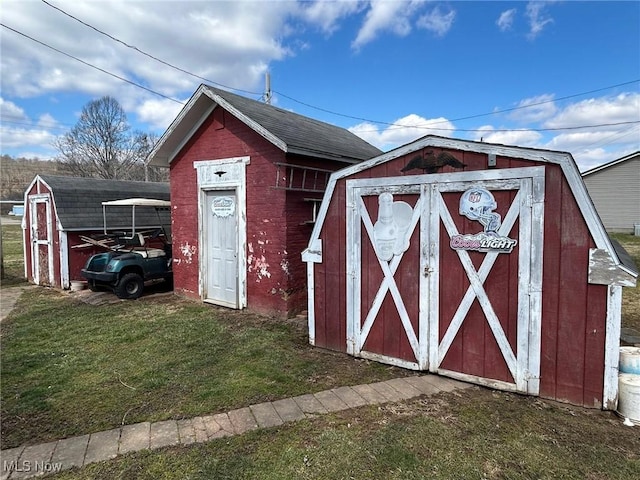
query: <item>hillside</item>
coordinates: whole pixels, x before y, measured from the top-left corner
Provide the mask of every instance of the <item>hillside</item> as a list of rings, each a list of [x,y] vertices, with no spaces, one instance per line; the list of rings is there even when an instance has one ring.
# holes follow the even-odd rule
[[[25,191],[27,187],[36,175],[41,174],[46,174],[65,175],[64,168],[59,162],[51,161],[46,161],[37,159],[15,158],[8,155],[2,155],[0,158],[0,200],[22,200]],[[3,206],[2,211],[11,210],[10,206]]]
[[[37,159],[15,158],[8,155],[0,155],[0,200],[23,200],[23,196],[26,189],[36,175],[57,175],[74,176],[62,163],[55,161],[49,161]],[[168,181],[168,169],[164,169],[150,168],[147,173],[150,181]],[[131,172],[131,179],[136,180],[143,180],[145,177],[144,167],[140,166]],[[11,205],[1,205],[0,210],[2,214],[6,214],[12,208]]]

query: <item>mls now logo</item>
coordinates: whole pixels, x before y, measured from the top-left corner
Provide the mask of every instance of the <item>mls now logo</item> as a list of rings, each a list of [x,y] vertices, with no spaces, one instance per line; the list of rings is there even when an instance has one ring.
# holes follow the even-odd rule
[[[3,463],[3,472],[41,473],[56,473],[62,471],[62,463],[58,462],[54,463],[46,461],[33,461],[25,460],[17,461],[19,460],[5,461]]]

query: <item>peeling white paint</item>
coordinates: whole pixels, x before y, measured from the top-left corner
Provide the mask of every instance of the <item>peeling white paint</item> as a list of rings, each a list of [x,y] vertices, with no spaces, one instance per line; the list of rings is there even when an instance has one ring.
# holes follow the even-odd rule
[[[181,254],[182,258],[178,259],[176,263],[181,264],[183,259],[186,264],[191,264],[193,261],[193,257],[196,252],[196,245],[191,245],[186,241],[179,246],[179,250]]]
[[[288,276],[289,274],[289,263],[287,259],[285,258],[286,259],[282,259],[280,263],[281,268],[286,275]]]
[[[257,275],[257,281],[260,282],[264,278],[270,278],[271,274],[268,269],[270,264],[266,262],[266,259],[263,254],[260,258],[255,258],[255,267]]]
[[[269,269],[270,265],[267,261],[265,255],[266,251],[265,248],[269,243],[269,239],[259,239],[252,243],[248,243],[248,250],[249,254],[247,260],[247,271],[250,273],[255,273],[256,283],[260,283],[262,279],[271,277],[271,273]],[[267,235],[267,232],[260,232],[254,237],[263,237]]]

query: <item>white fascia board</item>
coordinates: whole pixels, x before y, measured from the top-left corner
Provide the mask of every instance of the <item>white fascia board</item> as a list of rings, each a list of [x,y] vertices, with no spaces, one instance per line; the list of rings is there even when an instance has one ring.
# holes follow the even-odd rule
[[[21,224],[22,230],[26,230],[27,227],[26,220],[27,215],[26,214],[29,207],[28,200],[28,194],[36,183],[40,180],[40,176],[36,175],[24,192],[23,199],[25,208],[22,219]]]
[[[58,216],[56,203],[55,202],[55,193],[52,187],[39,175],[37,175],[28,187],[25,192],[24,201],[26,206],[28,201],[28,193],[35,184],[39,182],[39,184],[44,185],[48,189],[51,202],[51,206],[55,220],[56,228],[60,231],[64,231],[64,226],[62,225]],[[26,215],[23,215],[23,222],[25,222]],[[26,228],[26,222],[23,227]],[[41,195],[39,192],[37,195]],[[38,192],[40,191],[38,188]]]
[[[229,112],[253,130],[285,153],[287,152],[287,144],[262,126],[235,108],[222,97],[214,93],[208,89],[205,89],[204,93],[216,103]]]
[[[602,249],[607,251],[613,260],[616,268],[622,271],[623,276],[633,274],[627,268],[623,266],[598,215],[595,207],[577,167],[571,156],[569,155],[560,164],[573,195],[591,234],[598,249]]]
[[[147,165],[163,167],[168,167],[171,160],[175,157],[176,153],[179,149],[173,148],[171,152],[162,156],[159,156],[163,148],[170,140],[175,131],[193,109],[195,105],[206,90],[206,86],[202,83],[186,104],[181,110],[161,137],[147,157],[146,161]],[[180,147],[192,136],[195,131],[192,127],[186,137],[186,139],[179,143]],[[215,105],[210,107],[212,111]],[[202,119],[197,126],[201,125]]]
[[[582,178],[598,172],[619,164],[640,155],[640,150],[623,157],[609,162],[598,166],[581,173]]]
[[[167,155],[167,166],[175,159],[178,154],[182,149],[189,141],[213,111],[217,105],[213,102],[199,117],[193,124],[193,125],[185,135],[183,135],[181,139],[171,151]]]
[[[287,148],[287,153],[294,154],[298,154],[306,156],[311,156],[315,158],[320,158],[341,163],[353,165],[363,161],[352,157],[346,157],[333,155],[330,153],[296,147],[288,146]]]

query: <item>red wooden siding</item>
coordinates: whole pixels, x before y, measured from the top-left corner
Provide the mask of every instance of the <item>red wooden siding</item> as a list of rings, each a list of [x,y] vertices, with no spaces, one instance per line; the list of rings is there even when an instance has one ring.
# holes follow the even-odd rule
[[[81,235],[86,236],[91,236],[96,234],[97,232],[81,231],[83,232],[68,232],[67,237],[67,242],[69,249],[68,253],[69,269],[69,276],[70,280],[85,280],[81,274],[81,270],[92,255],[106,252],[103,248],[95,247],[71,248],[72,246],[86,243],[80,238]]]
[[[607,286],[588,284],[588,251],[595,245],[567,183],[559,167],[551,166],[547,168],[546,182],[545,241],[543,298],[543,326],[541,368],[541,395],[587,406],[600,407],[603,388],[604,341],[607,301]]]
[[[545,169],[545,198],[540,396],[591,407],[600,407],[603,394],[605,330],[608,297],[606,286],[588,284],[588,267],[589,249],[596,246],[560,166],[498,156],[496,169],[544,165]],[[346,351],[346,332],[345,187],[347,178],[337,181],[321,234],[323,257],[322,263],[314,265],[315,299],[315,345],[341,351]],[[465,322],[444,360],[443,367],[507,381],[512,379],[476,299]],[[518,257],[517,246],[512,255],[500,255],[484,285],[504,329],[512,349],[516,352],[517,287]],[[440,274],[452,288],[440,293],[440,332],[444,330],[454,313],[469,283],[455,252],[448,248],[447,234],[441,224]],[[363,311],[370,303],[383,275],[371,259],[375,255],[363,231],[363,263],[375,266],[362,273]],[[400,169],[419,152],[414,152],[352,175],[348,178],[365,178],[401,176]],[[397,322],[396,308],[386,308],[392,298],[387,298],[380,314],[391,318],[389,331],[371,331],[370,345],[383,343],[392,344]],[[403,261],[395,276],[413,322],[417,306],[407,299],[418,280],[410,277],[400,279],[399,275],[405,262],[416,262],[418,253],[410,253]],[[487,170],[487,155],[469,152],[450,151],[467,166],[466,170]],[[505,192],[498,202],[498,212],[504,216],[515,192]],[[460,194],[444,194],[449,210],[457,211],[456,203]],[[457,228],[462,232],[472,228],[467,220],[456,218]],[[485,255],[476,252],[469,253],[477,269]],[[407,358],[406,346],[398,344],[399,358]],[[518,232],[518,221],[509,235],[516,239]],[[377,205],[366,203],[373,216]],[[445,166],[441,173],[456,171]],[[406,174],[423,174],[420,169]],[[411,246],[418,243],[414,233]]]
[[[174,287],[177,292],[193,298],[200,298],[198,253],[199,245],[198,190],[196,172],[193,165],[197,161],[221,159],[250,155],[250,163],[247,167],[247,238],[248,256],[247,291],[249,308],[282,311],[286,309],[281,289],[284,281],[280,264],[282,253],[285,249],[283,233],[286,229],[285,196],[283,191],[273,189],[276,171],[272,162],[274,158],[283,161],[278,150],[231,115],[218,107],[186,145],[171,165],[172,230],[174,249]],[[268,274],[256,264],[258,260],[269,265]]]
[[[293,314],[306,307],[306,266],[301,260],[301,254],[309,241],[312,225],[302,223],[312,218],[312,204],[303,198],[321,198],[320,194],[313,194],[276,189],[276,163],[290,163],[315,167],[330,168],[327,164],[294,155],[288,156],[226,111],[217,107],[170,165],[171,177],[172,223],[174,258],[174,286],[177,293],[193,298],[200,298],[199,285],[200,266],[198,262],[199,248],[198,187],[194,162],[247,156],[251,159],[246,168],[247,281],[247,308],[265,313]],[[336,169],[341,165],[333,164]]]
[[[346,286],[345,281],[346,251],[343,247],[346,243],[345,206],[345,182],[340,182],[336,187],[332,196],[331,207],[328,212],[323,227],[322,245],[323,251],[323,262],[317,265],[318,271],[316,283],[316,295],[314,299],[315,309],[322,312],[322,317],[316,322],[315,345],[340,351],[344,351],[346,347]]]

